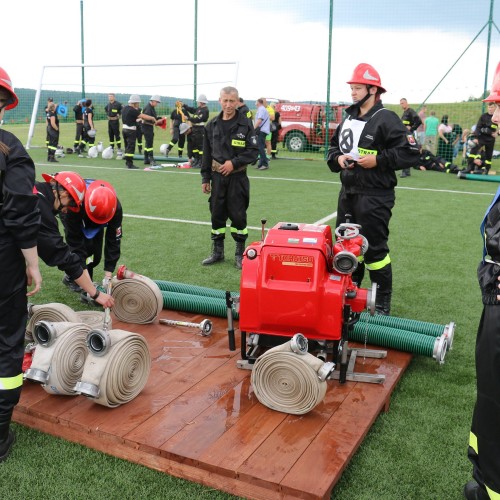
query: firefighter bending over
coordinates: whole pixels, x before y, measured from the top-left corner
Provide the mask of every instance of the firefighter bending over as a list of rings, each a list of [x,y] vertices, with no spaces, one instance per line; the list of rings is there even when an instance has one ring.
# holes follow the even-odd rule
[[[382,86],[379,74],[371,65],[362,63],[355,68],[351,80],[347,82],[350,86],[354,104],[345,110],[346,116],[334,134],[328,154],[327,162],[331,171],[339,172],[342,185],[338,200],[337,225],[345,222],[350,213],[350,222],[362,225],[361,233],[368,239],[369,247],[364,258],[353,275],[353,279],[360,287],[364,272],[365,265],[369,272],[371,281],[377,284],[376,309],[379,314],[389,315],[391,306],[392,284],[392,268],[388,244],[389,224],[395,202],[396,170],[412,167],[418,163],[419,149],[412,132],[406,129],[397,115],[383,106],[380,97],[386,90]]]

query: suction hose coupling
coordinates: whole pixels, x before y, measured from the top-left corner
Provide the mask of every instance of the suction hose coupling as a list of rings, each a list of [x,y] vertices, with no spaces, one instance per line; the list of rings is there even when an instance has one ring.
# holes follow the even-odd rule
[[[307,338],[301,334],[295,334],[290,341],[269,350],[257,358],[254,364],[251,376],[251,382],[257,398],[264,405],[274,410],[290,414],[302,415],[309,412],[323,400],[326,392],[327,385],[326,380],[333,369],[333,363],[325,363],[320,359],[307,352]]]
[[[448,339],[447,335],[443,334],[442,336],[436,337],[434,345],[433,353],[432,357],[440,364],[444,364],[444,360],[448,347]]]
[[[35,326],[34,331],[35,349],[31,365],[24,375],[25,379],[40,383],[47,393],[60,395],[75,395],[74,386],[81,375],[87,354],[85,339],[90,327],[82,323],[38,321]]]

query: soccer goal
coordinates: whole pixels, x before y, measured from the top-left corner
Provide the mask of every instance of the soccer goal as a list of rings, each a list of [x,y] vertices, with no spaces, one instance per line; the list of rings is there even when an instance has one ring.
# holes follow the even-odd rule
[[[152,95],[160,95],[162,102],[157,108],[158,115],[170,114],[177,100],[181,100],[187,104],[196,106],[196,97],[201,93],[207,95],[210,110],[219,109],[217,105],[220,89],[225,86],[237,86],[239,63],[234,61],[212,61],[204,62],[197,61],[178,63],[95,65],[88,64],[66,65],[47,65],[42,68],[39,85],[36,91],[29,128],[26,148],[45,146],[46,127],[45,118],[45,108],[49,97],[58,105],[59,121],[74,123],[73,108],[80,99],[92,99],[94,110],[94,121],[106,120],[104,108],[108,101],[108,93],[114,93],[117,100],[126,105],[130,94],[139,94],[142,99],[142,106],[146,104]]]

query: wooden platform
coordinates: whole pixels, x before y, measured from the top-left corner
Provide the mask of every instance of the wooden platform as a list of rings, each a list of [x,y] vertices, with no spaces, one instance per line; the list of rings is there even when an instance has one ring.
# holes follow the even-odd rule
[[[239,333],[236,352],[229,352],[225,319],[211,318],[215,324],[211,337],[203,337],[192,329],[159,325],[132,325],[113,321],[113,328],[131,331],[144,335],[148,342],[153,361],[151,375],[145,388],[136,399],[120,407],[112,409],[98,405],[83,396],[50,396],[37,383],[25,382],[21,399],[13,417],[16,422],[133,462],[240,496],[259,499],[298,498],[308,499],[328,498],[346,466],[380,412],[388,410],[391,393],[411,359],[411,354],[390,350],[386,359],[366,359],[357,361],[356,371],[386,374],[384,385],[348,382],[342,386],[336,381],[329,381],[325,400],[306,416],[291,416],[270,410],[259,403],[250,387],[250,372],[235,367],[239,357]],[[163,310],[161,317],[198,322],[204,317]]]

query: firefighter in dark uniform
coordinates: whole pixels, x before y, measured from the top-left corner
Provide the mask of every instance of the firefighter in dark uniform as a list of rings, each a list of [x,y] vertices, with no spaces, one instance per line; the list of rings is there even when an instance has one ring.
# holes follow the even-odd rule
[[[82,204],[86,188],[84,180],[75,172],[66,171],[53,174],[41,174],[46,182],[35,182],[35,190],[39,201],[38,205],[41,213],[41,223],[38,235],[38,253],[40,257],[48,266],[53,267],[57,266],[60,270],[64,271],[69,278],[85,291],[96,301],[104,307],[112,307],[114,301],[111,296],[100,292],[93,283],[87,270],[83,267],[80,257],[72,252],[61,236],[56,215],[70,211],[78,211]]]
[[[54,102],[48,104],[47,109],[46,117],[47,127],[47,136],[49,139],[48,147],[48,151],[47,162],[58,162],[55,157],[56,152],[59,140],[59,121],[56,109],[56,106]]]
[[[328,154],[327,162],[331,171],[339,172],[342,185],[339,195],[338,204],[337,225],[345,222],[348,217],[351,223],[361,224],[361,233],[367,238],[369,246],[364,258],[353,275],[353,279],[360,287],[365,267],[369,270],[371,281],[377,283],[376,308],[379,314],[390,315],[392,288],[392,269],[388,246],[389,224],[395,202],[396,169],[409,168],[418,163],[419,149],[417,143],[412,133],[406,129],[396,114],[384,107],[379,97],[384,92],[378,72],[370,65],[364,63],[357,66],[349,83],[354,104],[345,110],[346,117],[335,131]]]
[[[468,456],[473,465],[473,480],[465,484],[464,495],[468,500],[496,499],[500,498],[500,354],[500,188],[486,212],[481,228],[481,234],[483,238],[483,258],[478,267],[478,279],[482,294],[483,310],[479,325],[476,341],[475,359],[477,383],[477,398],[474,410],[469,441]],[[500,62],[497,67],[490,94],[484,101],[494,104],[492,123],[496,125],[500,124]]]
[[[122,131],[125,144],[125,151],[124,158],[128,169],[136,169],[140,168],[133,164],[133,160],[135,151],[138,130],[140,127],[140,121],[143,120],[153,122],[154,118],[141,113],[140,106],[141,99],[139,95],[133,93],[128,100],[128,106],[123,107],[122,112]]]
[[[200,94],[197,101],[198,107],[194,108],[186,105],[183,106],[183,111],[188,115],[188,119],[192,125],[192,130],[188,137],[188,140],[193,158],[192,168],[202,168],[204,151],[203,149],[204,141],[204,129],[209,117],[209,111],[207,106],[208,100],[204,94]]]
[[[424,171],[429,170],[446,173],[450,173],[454,174],[458,173],[460,169],[455,165],[447,161],[443,158],[435,155],[430,151],[426,150],[421,147],[420,158],[419,156],[418,165],[414,167],[415,169],[424,170]]]
[[[239,97],[238,111],[246,116],[253,124],[253,117],[252,113],[244,101],[243,98]]]
[[[213,244],[212,254],[201,263],[208,266],[224,259],[224,243],[227,219],[231,219],[231,235],[236,243],[235,266],[241,270],[245,242],[248,236],[247,225],[247,213],[250,197],[249,181],[246,167],[256,161],[258,154],[258,148],[253,125],[244,114],[237,111],[238,99],[238,90],[232,86],[221,89],[219,101],[223,110],[207,124],[204,139],[203,165],[201,169],[202,183],[202,192],[211,196],[209,200],[212,226],[211,237]]]
[[[153,95],[150,99],[147,105],[143,108],[142,114],[154,118],[154,122],[150,120],[143,121],[142,125],[142,129],[144,136],[145,143],[144,146],[144,164],[153,166],[157,165],[154,159],[153,145],[154,141],[154,127],[160,120],[157,115],[155,108],[161,102],[160,95]]]
[[[110,145],[114,152],[115,147],[117,148],[119,156],[121,153],[121,143],[120,126],[119,121],[122,110],[122,105],[120,102],[116,101],[115,94],[111,93],[108,96],[109,102],[105,107],[105,111],[107,116],[108,122],[108,133],[109,137]]]
[[[400,100],[400,105],[403,109],[403,113],[401,117],[401,120],[406,129],[412,133],[416,136],[416,130],[422,123],[421,119],[414,109],[409,107],[406,97]],[[408,169],[403,169],[400,176],[403,178],[411,175],[411,171],[408,167]]]
[[[474,160],[481,157],[481,149],[484,148],[485,156],[485,172],[487,175],[491,167],[495,141],[498,134],[498,125],[491,120],[495,109],[495,103],[490,102],[488,105],[488,111],[481,115],[476,125],[476,128],[474,132],[476,145],[470,151],[468,158],[468,166],[470,170],[476,170],[474,167]]]
[[[74,152],[78,154],[82,153],[85,149],[84,129],[83,110],[83,106],[86,101],[83,99],[78,101],[73,110],[75,117],[76,131],[74,143]]]
[[[87,268],[90,278],[93,279],[94,270],[99,264],[101,260],[104,246],[104,280],[110,280],[121,254],[122,225],[123,213],[121,204],[113,187],[108,182],[101,180],[85,179],[87,186],[83,205],[78,212],[69,212],[61,217],[64,227],[66,241],[71,250],[79,256],[82,266]],[[87,293],[82,292],[82,301],[91,302],[92,298]]]
[[[85,103],[85,108],[83,113],[84,123],[84,138],[85,142],[89,148],[94,145],[95,141],[96,132],[94,124],[94,110],[92,106],[92,99],[87,99]]]
[[[20,397],[23,380],[22,366],[24,353],[24,341],[27,319],[27,297],[40,291],[42,280],[38,265],[37,242],[40,220],[37,197],[33,193],[35,178],[35,165],[18,139],[11,133],[1,128],[0,133],[0,274],[1,278],[0,299],[0,463],[8,458],[15,440],[15,435],[10,426],[13,411]],[[4,111],[17,107],[18,101],[7,73],[0,67],[0,120],[3,119]],[[27,294],[27,288],[33,281],[36,287]]]
[[[182,109],[183,104],[182,101],[176,101],[175,105],[175,109],[171,112],[170,119],[170,124],[171,139],[167,147],[165,153],[167,157],[169,153],[176,144],[178,145],[178,157],[182,159],[186,137],[186,133],[181,133],[180,128],[181,124],[186,123],[187,119]]]

